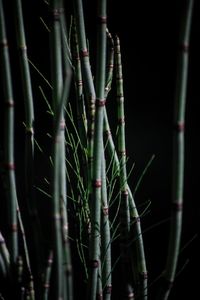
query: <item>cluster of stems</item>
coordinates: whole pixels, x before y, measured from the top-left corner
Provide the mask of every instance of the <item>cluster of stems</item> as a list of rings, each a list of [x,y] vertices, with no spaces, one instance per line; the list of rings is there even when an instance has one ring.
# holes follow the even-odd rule
[[[113,291],[119,288],[111,283],[117,263],[121,265],[120,298],[147,300],[148,296],[147,270],[140,216],[128,180],[125,125],[125,99],[123,85],[122,62],[119,37],[113,38],[107,27],[107,0],[97,0],[96,27],[96,44],[94,69],[92,69],[85,26],[84,0],[73,0],[71,24],[67,4],[62,0],[45,1],[49,15],[49,24],[45,25],[49,39],[49,48],[51,72],[50,99],[42,92],[52,119],[52,126],[47,134],[51,137],[50,174],[46,174],[48,190],[42,187],[36,187],[34,165],[39,164],[36,157],[35,138],[37,134],[34,127],[36,102],[33,91],[26,41],[23,11],[21,0],[13,0],[16,42],[21,73],[20,78],[24,109],[25,139],[24,144],[25,158],[22,164],[24,168],[24,177],[23,193],[18,196],[15,169],[15,147],[14,93],[5,19],[3,0],[0,0],[0,22],[1,80],[3,89],[4,105],[3,113],[4,121],[3,162],[2,166],[3,196],[0,205],[5,208],[5,224],[0,223],[0,280],[6,283],[2,290],[0,284],[0,295],[6,299],[15,295],[16,299],[33,300],[72,300],[76,298],[78,285],[73,278],[78,276],[83,282],[79,297],[90,300],[102,299],[111,300]],[[189,36],[191,24],[193,0],[188,0],[181,33],[181,50],[178,68],[174,121],[173,185],[170,236],[166,267],[163,273],[160,291],[158,295],[159,300],[168,298],[176,273],[180,245],[182,214],[184,163],[184,123],[188,61]],[[116,107],[117,135],[113,137],[109,122],[109,111],[106,106],[106,101],[112,101],[112,105]],[[38,211],[36,191],[49,200],[45,211]],[[114,243],[120,248],[117,260],[113,261]],[[45,220],[48,225],[48,233],[41,227]],[[44,231],[47,237],[44,243]]]

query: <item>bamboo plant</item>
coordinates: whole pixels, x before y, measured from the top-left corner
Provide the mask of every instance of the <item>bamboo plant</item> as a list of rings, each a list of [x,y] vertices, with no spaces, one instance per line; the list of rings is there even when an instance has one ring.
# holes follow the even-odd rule
[[[101,299],[110,300],[117,295],[121,299],[135,299],[146,300],[151,297],[151,289],[148,288],[146,252],[140,212],[137,200],[137,193],[133,192],[128,171],[126,144],[125,117],[126,105],[123,81],[123,52],[121,53],[119,36],[114,38],[108,27],[107,0],[96,0],[96,38],[95,51],[89,49],[86,20],[87,16],[86,1],[77,0],[66,3],[62,0],[42,1],[48,15],[47,20],[41,19],[49,39],[48,49],[50,70],[49,82],[29,57],[26,42],[26,12],[23,8],[23,1],[15,0],[12,4],[16,33],[14,44],[21,70],[21,74],[18,79],[23,95],[25,134],[24,148],[25,152],[23,190],[15,177],[15,126],[19,119],[14,119],[14,98],[18,99],[18,95],[13,87],[11,57],[8,50],[7,25],[12,16],[3,7],[4,0],[0,0],[0,23],[1,79],[3,91],[4,142],[0,141],[3,146],[4,162],[2,172],[5,192],[0,200],[0,208],[6,206],[6,214],[0,209],[0,216],[7,221],[0,222],[0,298],[6,299],[10,297],[22,300],[70,300],[82,298],[89,300]],[[176,273],[181,235],[184,164],[184,126],[188,63],[189,34],[191,25],[193,0],[188,0],[181,36],[181,50],[178,69],[174,119],[175,126],[174,135],[172,208],[169,247],[165,269],[158,299],[168,299]],[[37,159],[37,150],[46,156],[46,145],[41,142],[35,147],[39,134],[33,123],[41,121],[35,112],[38,99],[36,99],[30,65],[34,67],[42,81],[48,83],[47,93],[40,85],[40,96],[47,104],[47,113],[42,121],[46,122],[46,117],[51,119],[51,126],[45,128],[51,147],[50,155],[47,159],[49,168],[45,169],[45,175],[40,187],[36,185],[37,179],[33,166],[37,164],[43,166],[43,161]],[[45,209],[37,205],[37,195],[46,202]],[[110,124],[110,118],[116,120],[117,134],[113,134],[113,128]],[[115,281],[116,276],[120,277],[120,287]],[[1,279],[6,283],[2,288]],[[111,112],[107,102],[112,106]]]

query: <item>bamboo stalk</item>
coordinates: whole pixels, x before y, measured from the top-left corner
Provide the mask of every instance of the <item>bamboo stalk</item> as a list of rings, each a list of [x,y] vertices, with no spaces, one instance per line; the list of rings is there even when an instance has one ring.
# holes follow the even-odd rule
[[[25,258],[26,266],[29,276],[32,276],[32,272],[31,268],[29,252],[28,253],[28,248],[26,236],[23,223],[22,220],[21,213],[19,208],[19,204],[17,202],[17,211],[19,227],[19,232],[21,233],[23,246],[24,250],[24,254]]]
[[[94,85],[93,78],[90,65],[89,54],[87,47],[85,29],[83,6],[82,0],[74,0],[74,12],[78,38],[79,48],[81,63],[82,74],[83,78],[83,82],[85,89],[86,100],[87,104],[88,120],[88,129],[87,133],[88,141],[88,183],[89,193],[91,193],[91,182],[93,166],[93,162],[94,132],[95,110],[95,105],[96,95]]]
[[[27,245],[24,229],[20,212],[17,198],[15,178],[14,161],[14,106],[14,102],[12,88],[12,82],[10,66],[8,50],[8,45],[6,41],[5,22],[3,16],[1,16],[1,22],[0,27],[4,36],[4,46],[5,48],[4,51],[8,52],[4,54],[5,58],[7,61],[4,66],[4,74],[3,78],[5,78],[4,86],[5,88],[5,94],[7,99],[6,102],[7,112],[6,123],[7,121],[6,127],[10,136],[5,139],[9,145],[5,145],[5,149],[7,149],[6,158],[6,165],[9,166],[11,174],[10,173],[9,179],[10,183],[8,183],[8,192],[9,196],[8,202],[14,201],[14,207],[15,213],[14,211],[16,221],[14,221],[15,225],[10,226],[17,229],[17,224],[19,222],[19,227],[21,231],[23,242],[25,253],[26,263],[29,274],[31,274],[31,270]],[[15,256],[15,263],[17,263],[16,258],[19,259],[18,250]],[[16,243],[15,248],[18,249],[18,244],[17,240],[13,242]],[[13,264],[14,259],[12,255],[11,260]],[[2,1],[1,4],[1,12],[3,12],[2,9]],[[9,191],[12,187],[12,192]],[[18,232],[15,232],[15,235],[18,234]],[[9,197],[15,197],[12,199]],[[3,46],[3,41],[2,44]],[[18,222],[17,221],[18,218]]]
[[[64,256],[68,255],[66,247],[62,238],[66,235],[67,217],[66,208],[62,205],[67,205],[66,194],[65,154],[65,143],[64,132],[65,128],[64,109],[65,104],[68,97],[69,89],[71,81],[71,71],[66,63],[65,78],[63,85],[63,67],[61,25],[61,15],[63,12],[63,1],[55,1],[57,0],[51,2],[51,10],[53,18],[51,34],[52,75],[53,95],[54,119],[54,131],[53,168],[53,199],[52,207],[53,221],[53,243],[55,267],[55,293],[54,295],[55,299],[65,299],[68,292],[67,290],[69,282],[67,277],[67,283],[66,280],[66,276],[65,267],[63,267]],[[64,233],[63,231],[61,213],[61,211],[64,223]]]
[[[70,245],[68,237],[69,233],[68,232],[68,220],[67,209],[68,205],[67,200],[67,191],[66,168],[66,160],[65,137],[65,107],[67,103],[71,81],[72,76],[72,72],[70,64],[70,57],[68,41],[67,36],[67,30],[64,10],[63,8],[61,15],[61,38],[63,53],[62,51],[63,57],[64,81],[63,92],[61,101],[63,101],[62,106],[61,121],[60,125],[61,137],[62,141],[61,142],[60,168],[60,190],[61,212],[61,216],[63,232],[62,238],[63,242],[64,274],[64,288],[65,293],[64,295],[64,299],[73,299],[73,286],[72,273],[71,256],[71,252]],[[64,7],[64,4],[62,0],[62,7]]]
[[[14,15],[15,19],[15,23],[17,42],[18,47],[19,51],[19,58],[20,62],[22,83],[25,112],[25,177],[25,198],[28,211],[28,216],[31,220],[29,229],[33,238],[28,241],[30,251],[30,247],[34,249],[33,253],[34,260],[31,261],[33,270],[37,273],[36,277],[39,280],[42,268],[42,248],[40,247],[41,243],[40,226],[36,204],[34,193],[34,123],[35,119],[34,110],[34,104],[32,91],[32,87],[29,64],[28,60],[27,51],[26,39],[24,26],[22,5],[21,0],[15,0],[14,3],[15,14]],[[38,280],[37,286],[39,286],[39,282]]]
[[[61,5],[61,1],[52,1],[50,6],[52,17],[52,23],[50,35],[51,56],[51,60],[53,95],[54,126],[54,130],[53,141],[54,142],[53,149],[53,164],[52,185],[53,185],[52,198],[53,237],[54,265],[55,270],[54,275],[55,288],[54,291],[54,299],[63,299],[63,262],[62,239],[61,210],[60,201],[60,152],[62,140],[60,136],[60,123],[62,115],[62,109],[61,100],[63,85],[62,58],[61,37],[60,18],[61,10],[63,9]],[[60,109],[58,114],[59,107]]]
[[[107,67],[106,78],[105,93],[105,97],[106,99],[111,89],[113,77],[114,59],[114,42],[112,37],[110,33],[107,28],[106,34],[107,32],[107,40],[108,48],[107,46],[108,52],[107,57],[108,55],[107,62]]]
[[[101,266],[101,260],[99,260],[99,264],[98,271],[99,269],[97,280],[97,289],[96,296],[96,300],[103,300],[103,293],[102,286],[102,282],[101,273],[102,275]]]
[[[6,171],[7,191],[7,203],[8,215],[9,237],[9,245],[10,259],[12,267],[13,267],[17,260],[18,254],[18,239],[17,216],[17,197],[15,175],[14,149],[14,102],[12,86],[12,81],[10,63],[7,38],[6,34],[5,23],[3,8],[2,0],[0,2],[0,38],[1,50],[2,72],[2,78],[4,90],[4,95],[6,111],[5,118],[5,143],[4,141],[5,149],[5,167]]]
[[[75,20],[73,20],[72,35],[72,53],[74,69],[75,84],[76,98],[76,106],[77,118],[78,130],[81,143],[81,146],[83,150],[82,152],[82,156],[83,174],[85,186],[88,184],[87,173],[87,159],[85,151],[83,151],[87,149],[87,120],[85,106],[84,99],[83,86],[83,82],[81,69],[81,65],[79,51],[78,39],[77,34]]]
[[[62,267],[63,271],[63,288],[65,292],[64,297],[71,299],[73,299],[73,289],[72,274],[71,257],[69,241],[68,236],[68,225],[66,189],[66,175],[65,150],[65,146],[64,142],[65,140],[64,131],[65,127],[64,118],[64,109],[66,101],[68,96],[71,80],[71,69],[67,69],[63,89],[61,100],[58,106],[58,109],[56,113],[56,118],[54,126],[55,130],[54,139],[56,143],[54,150],[55,158],[54,156],[55,161],[59,160],[58,165],[58,171],[55,163],[54,178],[54,194],[55,198],[54,201],[60,201],[56,205],[54,202],[54,211],[56,214],[56,208],[58,214],[60,210],[60,222],[61,237],[58,233],[56,234],[60,236],[62,244],[62,258],[63,262],[61,263],[65,266]],[[59,198],[56,198],[57,192],[59,192]],[[58,205],[59,207],[55,207]],[[56,173],[59,172],[59,174]]]
[[[31,81],[29,66],[27,56],[27,50],[25,34],[23,19],[23,14],[22,9],[21,0],[15,0],[15,11],[16,33],[18,46],[20,53],[21,75],[22,73],[23,88],[25,109],[26,117],[25,115],[26,129],[26,156],[25,160],[26,166],[26,172],[25,176],[26,184],[26,190],[27,204],[30,211],[30,215],[35,216],[36,213],[35,208],[35,203],[32,198],[33,192],[32,188],[33,186],[33,171],[34,149],[34,114],[33,99]]]
[[[76,96],[76,102],[77,116],[78,128],[81,141],[81,143],[86,149],[87,143],[87,139],[86,135],[87,129],[87,121],[85,107],[84,99],[83,86],[83,81],[81,68],[81,64],[79,52],[79,48],[77,32],[76,27],[75,19],[73,19],[72,34],[72,53],[74,69],[75,83],[75,87],[77,95]]]
[[[189,53],[190,33],[192,20],[193,0],[187,0],[183,17],[180,35],[180,49],[179,53],[177,71],[176,92],[175,96],[174,119],[173,148],[173,166],[172,171],[173,175],[172,182],[172,199],[170,225],[170,233],[168,251],[166,265],[163,275],[163,283],[160,290],[160,294],[158,295],[158,299],[167,300],[169,296],[174,280],[176,273],[181,241],[182,221],[182,214],[184,190],[184,162],[185,158],[184,151],[185,149],[184,142],[185,112],[187,91],[188,63],[189,59]]]
[[[106,300],[110,300],[111,298],[112,283],[111,264],[111,242],[110,231],[109,214],[109,210],[107,196],[106,172],[104,149],[103,149],[102,150],[102,164],[101,169],[102,177],[101,200],[102,204],[101,215],[101,253],[102,269],[101,274],[102,272],[102,283],[104,299]],[[102,149],[103,145],[102,143]]]
[[[128,246],[130,227],[130,213],[128,199],[127,175],[126,166],[126,157],[125,134],[125,127],[124,104],[123,79],[122,70],[121,57],[120,46],[120,42],[118,37],[116,37],[114,42],[115,50],[116,79],[117,91],[117,100],[118,122],[118,153],[120,157],[120,171],[119,175],[120,185],[120,195],[121,199],[120,206],[120,239],[121,241],[120,246],[121,250],[122,266],[124,282],[124,295],[126,299],[134,299],[134,295],[132,287],[131,277],[130,258],[130,252]]]
[[[106,0],[102,1],[98,1],[97,16],[98,20],[97,35],[97,52],[96,75],[96,95],[97,97],[96,102],[96,106],[94,134],[94,167],[92,175],[92,192],[91,215],[91,230],[90,251],[89,253],[90,259],[89,286],[89,294],[88,298],[92,300],[96,299],[97,289],[97,279],[99,270],[100,248],[100,215],[101,193],[101,188],[102,184],[101,177],[102,146],[103,140],[103,114],[105,102],[105,79],[106,57],[106,4],[107,6]]]

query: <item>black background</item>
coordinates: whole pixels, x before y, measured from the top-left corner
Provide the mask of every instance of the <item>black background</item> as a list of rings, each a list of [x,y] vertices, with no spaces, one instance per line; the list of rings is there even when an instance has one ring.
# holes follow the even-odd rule
[[[170,211],[172,159],[173,106],[175,86],[179,26],[182,7],[184,1],[179,0],[157,1],[108,1],[108,27],[113,35],[117,34],[121,41],[124,81],[127,148],[127,153],[129,158],[128,167],[135,163],[135,165],[128,184],[134,189],[138,179],[149,159],[154,154],[155,158],[146,175],[139,190],[136,195],[136,202],[141,212],[145,206],[145,201],[152,200],[147,214],[142,219],[142,227],[144,231],[144,239],[150,283],[163,271],[167,250],[168,230]],[[199,44],[200,30],[200,6],[199,1],[195,1],[191,35],[191,40],[186,113],[186,125],[185,129],[186,147],[184,207],[183,218],[183,233],[181,247],[185,249],[181,252],[178,270],[183,269],[177,278],[170,299],[192,299],[198,297],[198,271],[199,267],[198,248],[199,216],[199,147],[198,116],[199,118],[200,78],[199,74],[200,66],[200,48]],[[48,21],[48,10],[43,1],[23,1],[28,51],[29,57],[39,68],[50,81],[49,56],[49,42],[48,35],[40,20],[40,16]],[[13,25],[9,15],[8,19],[9,35],[12,57],[12,69],[16,94],[16,110],[17,126],[16,147],[17,151],[16,158],[20,159],[23,155],[23,144],[21,138],[23,134],[23,106],[21,102],[21,90],[18,80],[18,66],[16,62]],[[45,141],[45,134],[48,127],[48,118],[44,117],[46,108],[38,92],[38,85],[42,85],[48,94],[48,88],[37,73],[31,69],[36,107],[36,135],[39,141]],[[90,45],[92,64],[95,60],[95,8],[94,1],[86,0],[85,4],[86,28]],[[110,98],[107,103],[112,125],[115,126],[114,101]],[[39,177],[45,170],[45,162],[36,167]],[[152,300],[156,289],[156,283],[150,287]],[[66,11],[69,16],[72,10],[66,1]],[[118,282],[120,275],[113,279]],[[6,3],[7,12],[10,4]],[[155,224],[164,221],[159,225]]]

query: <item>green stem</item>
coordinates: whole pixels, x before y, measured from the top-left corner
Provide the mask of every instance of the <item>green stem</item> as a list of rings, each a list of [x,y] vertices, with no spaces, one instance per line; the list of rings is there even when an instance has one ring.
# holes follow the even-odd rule
[[[105,96],[106,99],[111,88],[113,76],[114,60],[114,43],[111,35],[109,31],[107,30],[108,49],[107,69],[106,76]]]
[[[62,108],[61,117],[60,129],[61,133],[61,144],[60,167],[60,196],[61,206],[62,228],[63,235],[62,236],[63,242],[64,274],[64,284],[65,290],[64,299],[73,299],[73,289],[71,257],[70,245],[68,237],[68,220],[67,209],[68,205],[67,200],[67,192],[66,169],[66,160],[65,137],[65,107],[67,103],[70,87],[72,75],[71,64],[70,66],[69,47],[67,37],[67,31],[64,10],[61,14],[61,37],[63,53],[63,61],[64,77],[65,75],[64,82],[63,91],[61,101],[61,110]],[[64,5],[62,0],[62,2],[62,8]],[[57,114],[58,119],[60,114]]]
[[[20,61],[21,73],[23,92],[25,111],[25,124],[26,128],[25,135],[25,195],[26,203],[28,210],[28,216],[31,220],[30,225],[30,230],[32,238],[29,242],[30,248],[34,248],[34,259],[36,262],[33,267],[37,274],[37,278],[40,276],[42,267],[42,248],[40,247],[41,243],[40,227],[36,204],[35,198],[34,187],[34,123],[35,119],[34,112],[34,105],[30,72],[29,63],[27,53],[26,39],[24,26],[22,6],[21,0],[15,0],[14,3],[15,15],[14,13],[15,18],[17,43],[19,51],[19,57]]]
[[[52,23],[50,35],[51,55],[51,59],[53,95],[54,126],[53,147],[53,163],[52,186],[53,189],[52,194],[52,207],[53,229],[54,271],[55,269],[53,276],[55,284],[54,297],[55,300],[63,299],[63,260],[62,237],[61,212],[60,189],[60,160],[62,140],[61,134],[61,130],[63,130],[60,125],[61,120],[62,116],[63,106],[61,100],[63,85],[62,58],[61,36],[60,15],[62,10],[61,1],[52,0],[50,8],[51,10]]]
[[[84,150],[87,149],[87,135],[86,137],[87,129],[87,121],[85,107],[84,99],[83,86],[82,78],[81,65],[79,53],[78,38],[77,36],[75,20],[74,19],[72,30],[73,28],[72,35],[72,42],[73,40],[72,49],[72,53],[74,68],[75,85],[76,97],[77,122],[79,135],[81,143],[81,147],[83,148],[82,155],[83,172],[84,180],[85,185],[87,185],[87,159],[86,154]]]
[[[90,263],[91,267],[89,275],[89,299],[94,300],[96,299],[97,287],[97,278],[99,271],[100,241],[100,215],[101,193],[101,188],[102,184],[101,177],[101,170],[103,135],[103,114],[105,102],[105,77],[106,55],[106,0],[98,1],[98,10],[97,14],[98,19],[97,36],[97,52],[96,75],[96,97],[97,95],[96,104],[95,122],[94,141],[94,165],[92,181],[92,192],[91,215],[91,227],[90,256]]]
[[[109,210],[107,196],[106,172],[106,170],[104,150],[103,148],[102,150],[102,164],[101,168],[102,176],[102,186],[101,191],[102,197],[101,195],[102,200],[101,221],[101,248],[102,274],[102,282],[104,298],[106,300],[110,300],[111,298],[112,283],[111,268],[111,242],[110,231],[109,214]]]
[[[1,50],[2,72],[3,76],[2,76],[4,91],[4,95],[6,111],[5,120],[5,165],[7,181],[7,195],[8,199],[7,203],[8,215],[9,237],[9,245],[11,265],[15,265],[18,255],[18,239],[17,216],[17,198],[16,187],[15,174],[14,151],[14,100],[13,96],[12,83],[8,45],[5,26],[5,22],[3,8],[2,0],[0,2],[0,38]]]
[[[25,109],[26,117],[25,115],[26,129],[26,156],[25,160],[26,168],[25,175],[26,185],[26,190],[27,204],[30,211],[29,212],[32,217],[34,217],[36,213],[35,209],[35,203],[32,198],[33,192],[33,171],[34,149],[34,114],[33,99],[31,82],[29,66],[28,62],[26,41],[24,29],[23,16],[22,9],[21,0],[15,0],[15,16],[16,30],[17,42],[20,53],[20,61],[23,86]]]
[[[119,128],[118,133],[118,151],[120,158],[120,170],[119,174],[120,184],[120,195],[121,199],[120,212],[120,236],[121,242],[120,246],[121,250],[122,266],[123,274],[125,289],[125,297],[128,299],[133,299],[134,297],[132,286],[131,278],[130,259],[130,250],[128,246],[130,227],[130,218],[128,190],[127,182],[126,159],[125,133],[125,127],[124,104],[123,81],[121,58],[120,45],[119,39],[120,38],[116,37],[115,42],[115,56],[116,74],[117,96],[118,125]]]
[[[91,194],[91,182],[93,166],[93,158],[94,136],[94,132],[95,110],[95,105],[96,95],[94,85],[93,78],[90,65],[89,54],[87,47],[85,29],[84,17],[83,8],[83,4],[81,0],[74,0],[74,7],[75,19],[77,31],[79,47],[81,61],[81,65],[83,80],[83,85],[84,83],[87,104],[88,118],[88,130],[87,134],[88,138],[88,180],[89,190]]]
[[[180,50],[178,60],[176,90],[175,100],[174,117],[173,151],[173,162],[172,201],[169,244],[166,265],[163,275],[163,282],[158,299],[167,300],[169,296],[174,280],[176,273],[177,266],[180,248],[182,225],[182,209],[183,205],[184,183],[184,138],[185,116],[185,112],[187,89],[188,63],[189,59],[189,51],[190,33],[192,18],[193,0],[188,0],[182,20],[182,26],[180,36]]]

